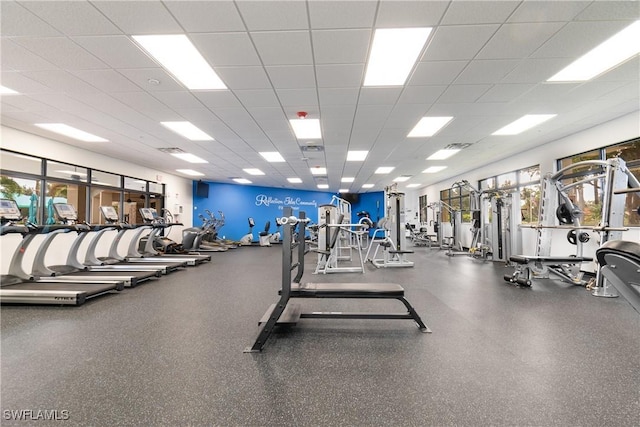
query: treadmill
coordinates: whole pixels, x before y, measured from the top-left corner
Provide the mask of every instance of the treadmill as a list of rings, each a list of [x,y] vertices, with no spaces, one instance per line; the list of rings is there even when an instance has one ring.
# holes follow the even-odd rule
[[[145,223],[153,227],[152,231],[145,238],[141,239],[140,249],[142,249],[141,255],[146,258],[158,257],[162,259],[177,260],[182,260],[187,261],[187,264],[191,266],[197,265],[211,260],[211,255],[206,255],[195,252],[180,254],[170,254],[157,251],[154,244],[157,240],[168,239],[160,235],[160,232],[174,225],[184,225],[181,223],[173,222],[171,223],[165,222],[163,218],[159,217],[155,208],[141,208],[139,210]],[[144,245],[141,243],[145,241]]]
[[[88,282],[123,281],[126,287],[134,287],[141,283],[161,275],[161,269],[138,269],[134,266],[128,269],[116,270],[93,270],[79,261],[78,252],[81,245],[88,236],[95,233],[89,233],[96,230],[98,235],[102,230],[107,231],[110,226],[99,225],[95,226],[77,223],[78,217],[76,210],[72,205],[65,203],[54,203],[53,207],[57,217],[63,224],[74,227],[71,231],[76,231],[78,235],[71,247],[64,265],[58,265],[46,266],[44,261],[48,249],[56,235],[55,233],[49,233],[41,244],[35,257],[31,274],[38,281],[45,277],[48,282],[67,282],[71,281]],[[94,242],[92,240],[89,245],[90,252]]]
[[[157,257],[146,258],[138,252],[137,247],[141,238],[142,233],[152,228],[149,224],[136,224],[116,223],[118,218],[117,211],[111,206],[101,206],[100,209],[103,216],[108,224],[120,230],[111,243],[108,256],[104,257],[97,257],[95,251],[88,251],[85,264],[92,266],[91,268],[113,268],[117,269],[126,267],[147,268],[154,268],[163,267],[163,274],[180,269],[188,265],[188,260],[183,260],[161,259]],[[118,253],[118,246],[123,237],[128,230],[135,230],[133,236],[129,242],[128,246],[127,255],[124,257]]]
[[[60,305],[80,305],[92,298],[122,290],[124,286],[123,281],[115,281],[100,283],[78,282],[54,283],[43,280],[37,282],[32,280],[32,277],[23,270],[22,265],[24,255],[28,246],[37,235],[59,232],[69,231],[69,227],[65,225],[46,225],[42,226],[31,224],[24,225],[15,223],[22,219],[19,209],[15,201],[7,199],[0,199],[0,236],[11,234],[21,234],[23,239],[14,252],[11,259],[8,274],[0,276],[0,304],[37,304]]]

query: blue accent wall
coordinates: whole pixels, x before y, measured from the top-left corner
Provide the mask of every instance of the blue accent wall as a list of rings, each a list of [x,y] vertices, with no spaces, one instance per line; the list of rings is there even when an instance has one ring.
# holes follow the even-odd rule
[[[218,211],[223,211],[225,216],[225,226],[219,231],[220,237],[224,236],[228,239],[238,240],[248,232],[248,218],[252,217],[256,223],[253,231],[254,241],[258,241],[258,233],[264,230],[266,220],[271,222],[271,233],[276,231],[275,217],[283,217],[283,207],[287,206],[292,207],[295,216],[299,210],[304,210],[313,223],[317,223],[317,210],[318,206],[329,203],[335,193],[278,188],[229,184],[209,182],[209,193],[208,198],[196,197],[196,180],[193,184],[193,226],[200,226],[202,222],[198,215],[207,216],[205,209],[211,210],[218,218]],[[376,221],[376,207],[378,203],[380,215],[384,214],[383,192],[360,194],[358,203],[352,204],[353,221],[357,222],[356,212],[363,210],[369,211],[373,220]]]

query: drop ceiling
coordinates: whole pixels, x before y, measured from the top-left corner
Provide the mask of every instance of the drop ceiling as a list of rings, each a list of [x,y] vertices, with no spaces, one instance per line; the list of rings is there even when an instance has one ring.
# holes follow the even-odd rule
[[[639,110],[640,102],[640,60],[638,56],[586,83],[549,84],[545,80],[591,49],[640,17],[640,1],[369,1],[1,1],[1,84],[21,94],[2,97],[2,124],[89,150],[169,173],[188,168],[203,172],[206,180],[228,182],[237,177],[250,178],[255,185],[315,189],[318,183],[327,182],[332,192],[344,187],[353,192],[382,190],[395,176],[411,175],[399,188],[414,183],[428,185]],[[364,70],[375,28],[424,27],[435,28],[404,87],[363,87]],[[149,34],[186,34],[226,84],[229,90],[189,91],[135,45],[130,36]],[[558,114],[554,119],[517,136],[491,136],[493,132],[525,114]],[[63,137],[35,127],[34,123],[61,122],[107,139],[106,143],[86,143]],[[289,123],[301,110],[321,121],[322,140],[296,140]],[[407,134],[423,116],[454,116],[453,121],[433,137],[407,138]],[[199,142],[187,141],[159,124],[164,121],[190,121],[216,140]],[[471,145],[447,161],[426,161],[427,156],[452,143]],[[208,164],[190,164],[157,150],[173,146],[208,160]],[[262,151],[280,151],[286,163],[267,163],[258,153]],[[346,162],[348,150],[369,150],[366,162]],[[327,178],[312,176],[309,167],[327,167]],[[425,167],[447,165],[447,169],[435,174],[422,174]],[[390,175],[373,174],[380,165],[396,167]],[[246,176],[244,168],[260,168],[265,176]],[[303,184],[288,184],[288,177],[301,177]],[[341,177],[356,177],[350,184],[341,183]],[[324,149],[301,149],[310,143]],[[364,183],[376,184],[372,189],[362,190]]]

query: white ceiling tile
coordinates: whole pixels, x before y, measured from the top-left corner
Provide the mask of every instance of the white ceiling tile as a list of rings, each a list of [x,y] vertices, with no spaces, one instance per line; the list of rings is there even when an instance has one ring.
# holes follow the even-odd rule
[[[492,85],[474,84],[476,85],[456,84],[448,87],[440,97],[438,101],[442,103],[461,103],[474,102],[480,98]]]
[[[533,88],[535,84],[499,84],[494,86],[478,99],[479,102],[509,102],[522,95]]]
[[[637,82],[640,75],[640,56],[637,56],[606,72],[593,80],[594,81],[635,81]]]
[[[449,3],[445,1],[408,1],[384,0],[379,2],[379,8],[376,20],[376,28],[416,27],[434,26],[439,24],[441,18]]]
[[[358,98],[360,88],[319,88],[319,100],[321,106],[355,104]]]
[[[252,32],[251,36],[254,42],[261,60],[264,65],[309,65],[313,63],[310,37],[308,31],[279,31],[275,32]]]
[[[318,97],[317,92],[315,88],[308,89],[278,89],[276,92],[281,104],[284,106],[313,105],[318,105]]]
[[[249,31],[305,29],[308,29],[306,2],[296,2],[276,0],[270,1],[255,1],[243,0],[245,1],[235,2],[241,13],[243,19]]]
[[[215,109],[214,113],[223,121],[227,124],[231,122],[242,122],[249,121],[253,120],[245,108],[219,108]],[[234,126],[229,126],[232,128]]]
[[[152,92],[161,91],[178,91],[186,89],[162,68],[137,68],[135,69],[118,69],[117,71],[146,91]],[[149,83],[149,80],[156,80],[160,82],[158,85]]]
[[[583,55],[628,25],[628,22],[619,21],[615,22],[573,22],[569,23],[559,31],[531,55],[532,57],[543,58],[556,58],[561,57],[568,58],[567,64],[571,62],[574,57]]]
[[[101,13],[88,2],[70,1],[55,0],[57,1],[28,1],[22,2],[22,5],[66,35],[96,35],[121,34],[122,32],[114,25]]]
[[[194,96],[200,100],[205,106],[215,111],[216,108],[231,107],[241,107],[240,103],[235,96],[231,91],[210,91],[206,92],[194,92]]]
[[[265,68],[275,89],[313,88],[316,86],[315,77],[313,66],[271,66]]]
[[[222,123],[211,111],[203,107],[199,108],[181,108],[177,111],[184,119],[193,123],[205,123],[214,124],[218,127]]]
[[[445,26],[437,27],[427,48],[423,56],[422,61],[440,60],[451,60],[472,59],[495,33],[498,29],[500,25],[458,25],[454,26]]]
[[[180,0],[178,1],[164,1],[165,5],[184,29],[188,32],[241,31],[245,30],[244,25],[233,1],[190,1]]]
[[[407,84],[408,86],[412,86],[416,85],[420,86],[429,85],[444,85],[452,83],[463,69],[467,65],[468,61],[431,61],[429,62],[422,62],[418,63],[417,67]]]
[[[132,35],[155,34],[170,34],[183,33],[183,30],[164,5],[160,1],[154,0],[141,1],[137,0],[130,0],[128,1],[92,1],[91,3],[101,11],[107,18],[121,29],[125,34]]]
[[[550,106],[553,105],[553,100],[563,96],[580,84],[576,83],[565,83],[561,84],[553,83],[540,83],[520,97],[519,100],[527,103],[541,101],[548,102]]]
[[[317,83],[319,88],[351,88],[361,86],[364,75],[364,64],[347,64],[345,65],[317,65],[316,68]]]
[[[379,104],[394,105],[398,99],[403,88],[377,88],[365,87],[360,90],[359,105],[372,105]]]
[[[409,105],[398,105],[394,108],[385,124],[385,129],[395,131],[399,129],[403,139],[425,114],[429,106],[425,104],[411,104]]]
[[[1,77],[2,84],[22,94],[52,92],[55,90],[23,75],[21,72],[3,71]]]
[[[283,129],[287,130],[289,129],[287,120],[281,107],[247,107],[247,109],[251,115],[257,122],[261,124],[265,122],[269,123],[267,127],[270,129],[274,129],[274,126],[281,130]]]
[[[159,65],[146,54],[127,36],[78,36],[71,39],[96,57],[113,68],[125,68],[129,69],[136,68],[155,68]]]
[[[519,61],[515,60],[472,60],[467,66],[458,76],[455,81],[455,84],[470,84],[493,83],[498,82],[518,65]]]
[[[312,29],[357,28],[369,28],[373,25],[376,9],[376,2],[370,1],[314,1],[308,3],[310,20]]]
[[[1,53],[0,58],[2,65],[2,69],[6,70],[10,69],[18,71],[25,70],[37,70],[56,69],[58,67],[26,49],[7,38],[3,37],[1,41]]]
[[[520,62],[518,66],[512,70],[509,74],[502,79],[501,83],[536,83],[543,82],[559,71],[565,66],[567,65],[567,60],[562,58],[538,59],[533,59],[529,58]]]
[[[274,107],[279,105],[275,92],[271,89],[258,89],[254,90],[239,90],[233,91],[243,105],[246,107]]]
[[[572,20],[575,16],[586,8],[592,1],[545,1],[531,0],[529,1],[523,1],[508,19],[507,22],[543,22],[566,21]]]
[[[451,2],[440,24],[441,25],[480,24],[481,23],[502,23],[516,8],[520,2],[516,1],[502,1],[491,0],[487,1],[455,1]]]
[[[83,70],[71,71],[72,74],[99,89],[106,92],[122,92],[141,91],[142,89],[114,70],[110,69],[105,69],[103,70]]]
[[[638,20],[640,17],[640,9],[637,1],[607,1],[605,2],[593,2],[582,12],[576,17],[576,20],[593,21],[612,20],[610,21],[623,20],[629,20],[627,21]]]
[[[502,26],[480,52],[477,57],[483,59],[527,58],[564,25],[564,23],[520,23],[518,24],[506,24]]]
[[[321,30],[312,32],[313,48],[315,64],[341,64],[362,63],[366,62],[370,40],[372,33],[369,29],[350,29],[348,30]]]
[[[97,92],[98,89],[90,85],[82,80],[63,70],[48,70],[44,71],[26,71],[22,73],[25,77],[36,81],[58,92],[75,93]]]
[[[47,38],[23,38],[15,39],[15,41],[25,48],[38,55],[53,64],[63,69],[100,69],[107,68],[106,64],[69,39],[64,37],[49,37]]]
[[[261,65],[260,60],[247,33],[217,33],[213,34],[193,34],[189,36],[198,50],[209,62],[213,67],[228,66]]]
[[[190,92],[186,90],[181,91],[168,91],[154,92],[153,96],[159,100],[168,107],[174,110],[183,109],[197,109],[203,107],[201,102]]]
[[[42,102],[29,96],[6,96],[2,98],[3,107],[4,109],[4,105],[8,105],[14,107],[14,111],[29,111],[41,113],[49,113],[54,112],[59,109],[55,106],[45,102]],[[3,110],[3,114],[5,111]]]
[[[6,1],[0,1],[0,25],[3,37],[17,36],[42,37],[62,35],[55,28],[32,13],[16,2],[4,0]]]
[[[263,67],[243,66],[245,67],[217,67],[216,70],[221,79],[224,81],[228,88],[232,90],[249,89],[270,89],[272,86]]]
[[[606,98],[607,94],[611,93],[627,84],[625,82],[615,81],[605,82],[607,81],[601,81],[599,82],[589,82],[573,89],[565,95],[565,100],[581,102],[594,101],[602,97]]]
[[[448,86],[444,85],[431,85],[429,86],[407,86],[402,93],[398,101],[399,104],[429,104],[435,102]]]

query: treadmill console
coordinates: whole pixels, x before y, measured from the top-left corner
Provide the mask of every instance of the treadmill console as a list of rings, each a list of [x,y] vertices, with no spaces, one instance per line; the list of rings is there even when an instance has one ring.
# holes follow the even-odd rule
[[[65,203],[54,203],[53,205],[57,216],[64,222],[68,222],[77,221],[78,217],[77,213],[75,209],[72,205]]]
[[[140,213],[142,217],[145,222],[153,222],[157,221],[158,218],[156,210],[153,208],[140,208]]]
[[[0,199],[0,216],[2,220],[9,221],[16,221],[21,220],[22,216],[19,209],[17,204],[14,200],[6,199]]]
[[[112,223],[118,222],[118,215],[116,209],[112,206],[100,206],[100,209],[102,214],[104,218],[107,222]]]

